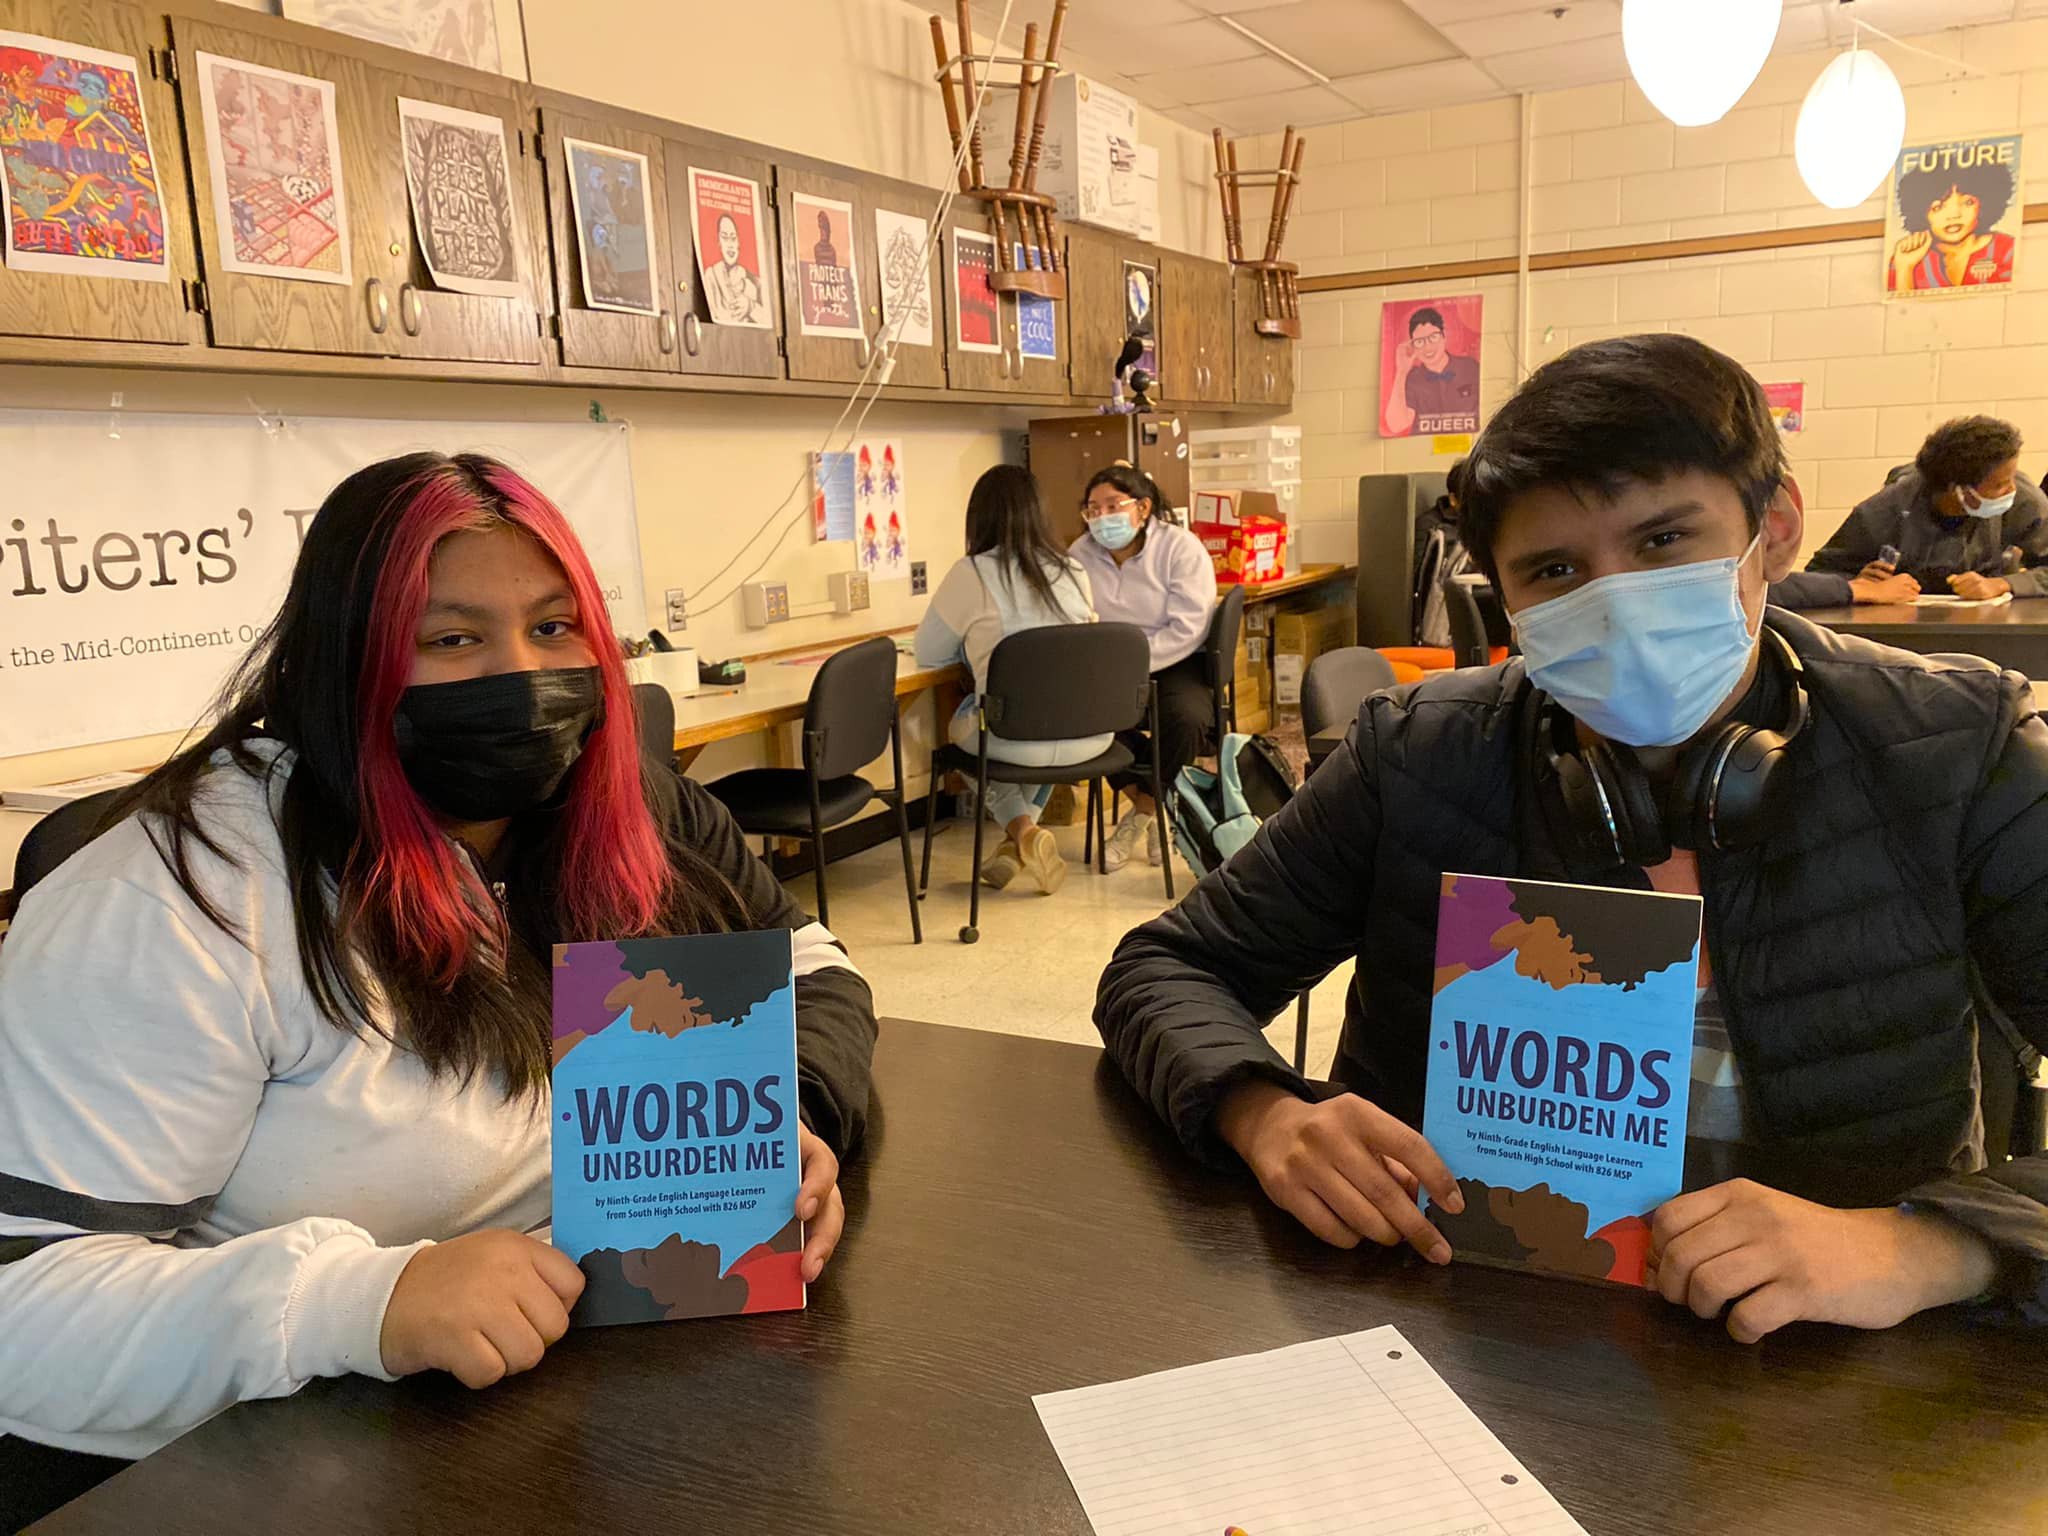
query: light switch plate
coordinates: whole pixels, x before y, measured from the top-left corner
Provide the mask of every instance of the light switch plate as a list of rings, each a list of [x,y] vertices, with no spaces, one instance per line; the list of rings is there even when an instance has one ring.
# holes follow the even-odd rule
[[[671,632],[678,632],[687,629],[687,613],[685,595],[683,589],[665,589],[666,629]]]

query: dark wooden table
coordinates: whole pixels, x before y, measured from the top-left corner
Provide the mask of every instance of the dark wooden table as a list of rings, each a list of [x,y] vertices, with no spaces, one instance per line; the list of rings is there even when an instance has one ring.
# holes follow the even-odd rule
[[[2048,598],[2025,598],[1992,608],[1915,607],[1909,604],[1866,605],[1802,610],[1800,616],[1833,629],[1920,653],[1959,652],[1981,656],[2033,678],[2048,680]]]
[[[1030,1395],[1394,1322],[1594,1536],[2038,1533],[2048,1529],[2048,1375],[2042,1338],[1943,1313],[1883,1334],[1799,1327],[1751,1348],[1649,1295],[1460,1265],[1439,1271],[1393,1254],[1328,1250],[1263,1201],[1249,1179],[1200,1173],[1166,1139],[1094,1049],[894,1021],[881,1033],[873,1139],[847,1181],[851,1236],[806,1314],[582,1331],[559,1345],[537,1371],[476,1395],[441,1377],[387,1385],[356,1376],[230,1411],[35,1527],[39,1533],[438,1532],[449,1530],[1082,1536],[1089,1528],[1029,1402]]]

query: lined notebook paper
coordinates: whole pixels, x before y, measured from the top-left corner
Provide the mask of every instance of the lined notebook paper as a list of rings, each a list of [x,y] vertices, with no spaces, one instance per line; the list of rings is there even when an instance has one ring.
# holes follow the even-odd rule
[[[1580,1536],[1586,1533],[1497,1439],[1393,1326],[1036,1398],[1035,1407],[1098,1536],[1219,1536],[1232,1525],[1253,1536]]]

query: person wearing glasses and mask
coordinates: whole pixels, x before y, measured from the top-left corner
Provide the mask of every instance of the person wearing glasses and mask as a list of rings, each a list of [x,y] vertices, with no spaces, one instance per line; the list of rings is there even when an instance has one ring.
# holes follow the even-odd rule
[[[2048,596],[2048,570],[2031,569],[2048,560],[2048,497],[2017,468],[2023,437],[2014,425],[1985,415],[1953,419],[1929,433],[1913,463],[1876,493],[1858,505],[1802,571],[1772,586],[1773,602],[1804,608],[1862,603],[1909,602],[1923,594],[1974,600]]]
[[[1883,1329],[1929,1307],[1980,1302],[2048,1323],[2048,1157],[1985,1146],[1977,997],[1987,997],[2038,1050],[2048,1034],[2048,733],[2022,676],[1949,664],[1828,631],[1766,604],[1766,584],[1788,573],[1804,532],[1763,390],[1739,364],[1694,339],[1663,333],[1584,344],[1540,368],[1494,416],[1471,450],[1461,485],[1459,533],[1509,612],[1523,653],[1499,665],[1444,673],[1365,700],[1342,746],[1248,845],[1171,911],[1125,937],[1102,978],[1095,1019],[1114,1060],[1195,1157],[1250,1166],[1268,1196],[1332,1245],[1407,1243],[1433,1262],[1449,1262],[1452,1245],[1414,1198],[1419,1182],[1457,1225],[1459,1148],[1421,1135],[1441,878],[1455,871],[1701,895],[1705,910],[1688,1103],[1686,1189],[1652,1214],[1649,1285],[1747,1343],[1801,1319]],[[1357,962],[1328,1092],[1306,1082],[1261,1034],[1265,1023],[1345,959]]]
[[[0,1530],[19,1523],[239,1401],[289,1395],[314,1377],[447,1371],[472,1388],[533,1367],[564,1333],[584,1275],[534,1231],[550,1219],[551,948],[558,941],[776,928],[793,929],[802,1180],[792,1216],[808,1222],[801,1274],[816,1278],[844,1225],[836,1161],[862,1139],[876,1026],[869,988],[837,942],[782,891],[715,799],[642,755],[632,695],[592,566],[559,509],[508,467],[481,456],[422,453],[370,465],[337,485],[310,524],[282,609],[229,684],[218,724],[136,787],[103,832],[26,895],[0,954]]]
[[[1200,657],[1212,619],[1217,592],[1213,562],[1199,539],[1190,531],[1156,518],[1157,490],[1150,478],[1125,462],[1099,469],[1088,481],[1082,504],[1088,532],[1071,548],[1087,574],[1097,615],[1102,622],[1131,624],[1146,632],[1159,699],[1159,740],[1162,783],[1171,786],[1181,769],[1194,761],[1213,726],[1214,696]],[[1159,865],[1168,852],[1160,846],[1154,802],[1149,792],[1151,748],[1141,731],[1125,732],[1125,744],[1148,770],[1111,781],[1133,805],[1106,839],[1105,860],[1112,870],[1127,864],[1142,838],[1150,864]]]

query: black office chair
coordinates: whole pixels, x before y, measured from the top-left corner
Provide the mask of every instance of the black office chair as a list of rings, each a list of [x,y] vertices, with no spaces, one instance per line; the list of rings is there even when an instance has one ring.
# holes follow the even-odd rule
[[[1353,718],[1367,696],[1397,684],[1392,664],[1374,648],[1354,646],[1327,651],[1310,662],[1303,678],[1301,705],[1304,738],[1312,738]],[[1296,1072],[1305,1072],[1306,1046],[1310,1020],[1310,993],[1304,992],[1298,996],[1294,1058]]]
[[[1041,627],[1002,638],[990,657],[986,689],[979,698],[979,741],[974,753],[949,744],[934,752],[919,890],[928,888],[933,827],[940,781],[948,770],[974,775],[976,783],[969,923],[958,932],[962,943],[977,942],[986,792],[989,782],[1089,784],[1089,835],[1100,873],[1107,873],[1103,821],[1106,797],[1101,780],[1134,766],[1133,753],[1116,741],[1095,758],[1064,766],[1030,766],[989,758],[986,747],[990,734],[1018,743],[1091,737],[1154,724],[1158,693],[1150,675],[1150,653],[1143,631],[1132,625],[1106,623]],[[1162,848],[1167,899],[1175,898],[1156,728],[1151,730],[1151,785]]]
[[[809,836],[814,859],[818,922],[829,926],[824,831],[850,821],[877,798],[895,810],[915,944],[923,941],[905,803],[901,734],[895,689],[899,657],[893,640],[879,637],[835,653],[820,668],[809,692],[803,728],[803,767],[744,770],[707,785],[708,790],[725,804],[745,833],[762,836]],[[894,788],[878,789],[856,772],[879,757],[886,741],[894,767]]]
[[[1225,735],[1237,729],[1235,689],[1236,660],[1246,595],[1243,586],[1232,586],[1216,604],[1202,653],[1205,668],[1214,697],[1213,746],[1220,753]]]
[[[1496,647],[1514,648],[1512,630],[1506,614],[1490,582],[1476,573],[1451,576],[1442,586],[1456,667],[1485,666],[1491,664],[1491,650]]]
[[[643,760],[651,767],[673,771],[675,763],[674,737],[676,733],[674,700],[666,687],[658,683],[646,682],[633,685],[633,697],[638,723]]]
[[[105,830],[100,821],[125,790],[114,789],[83,797],[44,815],[27,831],[17,851],[13,875],[13,889],[17,900]]]

